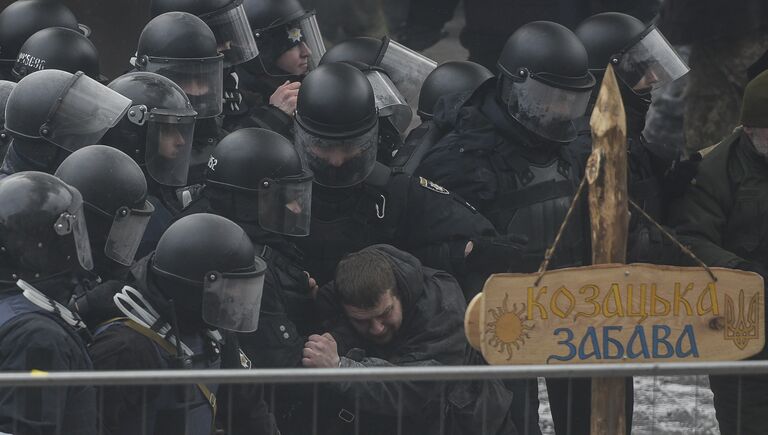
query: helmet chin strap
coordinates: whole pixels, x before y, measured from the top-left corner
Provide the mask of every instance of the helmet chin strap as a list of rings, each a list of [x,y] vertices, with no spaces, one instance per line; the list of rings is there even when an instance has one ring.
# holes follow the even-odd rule
[[[87,328],[78,314],[73,312],[63,305],[45,295],[30,284],[23,280],[19,279],[16,283],[17,287],[23,290],[23,296],[35,305],[48,312],[56,314],[69,325],[78,330]]]

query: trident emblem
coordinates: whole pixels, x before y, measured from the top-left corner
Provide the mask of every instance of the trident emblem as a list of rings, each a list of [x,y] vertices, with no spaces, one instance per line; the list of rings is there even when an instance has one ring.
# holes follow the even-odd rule
[[[748,310],[745,309],[745,299],[744,290],[742,289],[739,295],[739,299],[738,318],[736,314],[733,301],[728,295],[725,295],[725,309],[726,327],[724,333],[726,340],[731,340],[740,350],[744,350],[750,341],[759,337],[758,325],[759,309],[759,298],[757,293],[753,295],[750,299]]]

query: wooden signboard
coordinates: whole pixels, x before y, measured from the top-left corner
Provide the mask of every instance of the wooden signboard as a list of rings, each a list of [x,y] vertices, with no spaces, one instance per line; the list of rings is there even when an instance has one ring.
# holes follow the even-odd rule
[[[537,274],[497,274],[488,280],[483,291],[472,301],[466,315],[465,326],[469,342],[481,352],[490,364],[558,364],[636,362],[680,362],[745,359],[759,352],[765,344],[764,281],[758,274],[728,269],[712,268],[716,283],[704,269],[640,264],[605,264],[593,266],[549,271],[536,286]]]

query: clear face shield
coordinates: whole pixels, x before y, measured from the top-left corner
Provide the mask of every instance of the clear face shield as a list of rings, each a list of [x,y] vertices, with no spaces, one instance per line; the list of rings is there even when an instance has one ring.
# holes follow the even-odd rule
[[[375,69],[369,69],[365,74],[373,89],[377,108],[379,113],[379,117],[388,117],[401,134],[407,129],[411,122],[413,115],[413,111],[406,100],[386,73]]]
[[[223,112],[223,73],[224,57],[221,53],[218,57],[199,59],[176,59],[147,57],[140,59],[139,63],[145,71],[159,74],[169,79],[181,87],[187,95],[193,107],[198,114],[198,118],[207,118],[217,116]]]
[[[129,266],[132,264],[146,228],[154,211],[154,206],[145,200],[144,208],[139,210],[130,208],[125,206],[118,209],[114,216],[104,249],[106,256],[116,262],[125,266]]]
[[[211,29],[216,37],[220,52],[224,55],[224,67],[234,66],[248,61],[258,56],[259,51],[248,21],[246,13],[241,0],[232,3],[229,7],[200,17]]]
[[[529,130],[546,139],[559,142],[569,142],[575,139],[576,133],[573,121],[585,114],[588,106],[591,90],[569,90],[550,86],[528,75],[523,81],[514,81],[505,76],[501,79],[502,83],[501,98],[506,105],[508,113]]]
[[[186,185],[194,133],[195,117],[195,111],[190,111],[183,114],[164,109],[152,109],[148,114],[146,106],[133,106],[129,113],[129,118],[134,124],[141,125],[147,124],[147,132],[145,162],[147,171],[152,178],[162,185],[171,186],[182,186]]]
[[[85,270],[93,270],[93,262],[83,206],[83,201],[82,196],[76,189],[70,188],[73,199],[69,209],[61,214],[54,224],[54,230],[57,235],[63,237],[71,235],[72,244],[72,248],[77,258],[79,265]]]
[[[405,98],[413,108],[417,108],[419,96],[422,84],[428,75],[437,67],[437,63],[431,59],[400,44],[394,41],[390,40],[380,63],[380,66],[387,71],[392,81],[397,87]]]
[[[131,105],[131,100],[101,84],[80,72],[74,75],[71,85],[64,90],[50,110],[47,121],[40,127],[40,136],[50,142],[71,152],[76,151],[85,146],[96,144],[108,130],[116,125],[128,110]]]
[[[207,272],[204,279],[204,287],[202,301],[203,311],[202,316],[204,321],[209,325],[229,331],[247,333],[257,331],[266,268],[266,264],[261,258],[255,257],[255,271],[239,273],[222,273],[214,271]]]
[[[258,222],[263,229],[276,233],[294,236],[305,236],[309,235],[311,212],[311,199],[312,185],[314,178],[311,172],[305,171],[302,175],[294,177],[288,177],[280,179],[266,179],[262,181],[258,195]]]
[[[642,36],[640,40],[621,53],[612,57],[612,61],[617,75],[625,84],[637,94],[644,94],[661,87],[683,76],[689,71],[688,67],[662,34],[652,26],[647,33]]]
[[[378,136],[378,124],[370,130],[359,137],[349,138],[324,138],[316,137],[303,129],[297,121],[296,126],[296,146],[302,158],[313,172],[317,183],[323,186],[335,188],[341,188],[353,186],[365,180],[373,169],[376,161]]]
[[[304,41],[311,52],[308,62],[308,67],[309,71],[316,69],[319,64],[321,59],[325,53],[326,49],[322,35],[316,18],[315,11],[309,11],[306,15],[299,20],[296,24],[301,31]]]

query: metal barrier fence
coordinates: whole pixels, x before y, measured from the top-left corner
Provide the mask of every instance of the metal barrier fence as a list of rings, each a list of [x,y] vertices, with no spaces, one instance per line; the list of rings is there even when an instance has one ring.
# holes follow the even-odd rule
[[[0,373],[0,388],[37,389],[41,391],[51,391],[72,386],[130,386],[142,390],[142,401],[152,400],[152,386],[174,385],[189,386],[178,390],[194,391],[197,384],[220,385],[219,402],[233,404],[232,387],[263,386],[262,397],[269,409],[280,408],[273,389],[289,386],[303,386],[304,397],[313,409],[306,420],[299,422],[304,429],[284,432],[309,434],[340,433],[327,431],[318,415],[323,404],[321,391],[331,384],[375,382],[395,385],[393,397],[398,397],[397,411],[390,417],[395,428],[391,434],[412,433],[409,429],[403,402],[403,383],[439,383],[443,396],[435,400],[442,405],[446,402],[444,395],[447,387],[460,382],[542,378],[635,377],[635,415],[632,433],[636,435],[657,434],[719,434],[711,405],[711,397],[705,375],[768,375],[768,361],[754,362],[669,363],[665,364],[594,364],[559,366],[472,366],[339,369],[186,370],[46,373]],[[217,434],[244,433],[233,429],[232,421],[239,416],[225,406],[220,411]],[[538,382],[542,400],[539,425],[544,435],[554,434],[542,382]],[[360,413],[358,398],[349,413],[350,419],[349,433],[370,434],[365,429],[361,429],[354,417]],[[446,416],[440,413],[440,433],[450,433],[452,421],[443,421]],[[161,435],[158,431],[145,430],[140,433]],[[486,433],[485,422],[475,433]],[[99,401],[104,400],[103,388],[99,388]],[[520,433],[536,433],[531,430],[518,429]],[[638,386],[644,391],[639,395]],[[205,433],[190,431],[181,433]]]

